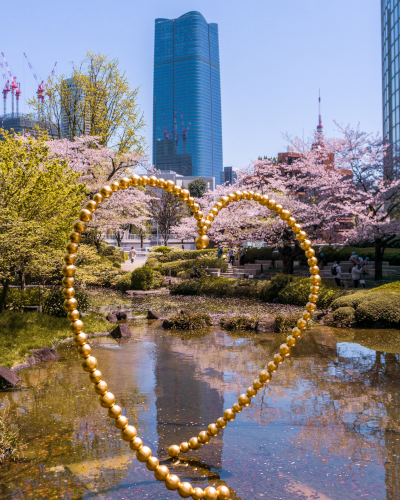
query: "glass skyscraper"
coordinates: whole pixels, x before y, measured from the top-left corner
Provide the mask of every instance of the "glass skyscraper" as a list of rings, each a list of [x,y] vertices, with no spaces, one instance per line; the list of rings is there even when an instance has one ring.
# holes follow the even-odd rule
[[[382,74],[383,114],[383,134],[386,140],[392,144],[399,146],[400,142],[399,91],[400,93],[399,78],[399,23],[400,15],[399,8],[400,0],[381,0],[382,51]]]
[[[214,176],[218,184],[223,163],[222,156],[222,128],[218,28],[217,24],[207,22],[199,12],[189,12],[176,19],[155,19],[153,118],[153,163],[158,170],[171,171],[187,176]]]

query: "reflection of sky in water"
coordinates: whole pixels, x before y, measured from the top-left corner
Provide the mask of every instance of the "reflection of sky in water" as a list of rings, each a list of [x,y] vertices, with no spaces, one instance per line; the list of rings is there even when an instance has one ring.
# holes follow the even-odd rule
[[[357,344],[336,340],[330,329],[316,328],[301,340],[272,380],[243,412],[209,445],[183,456],[183,462],[168,466],[182,478],[204,487],[225,480],[241,499],[269,498],[302,500],[310,498],[324,500],[360,499],[395,500],[399,498],[400,470],[400,408],[399,367],[396,355],[380,353]],[[154,323],[143,322],[134,331],[132,340],[119,343],[109,338],[92,338],[93,350],[109,387],[143,439],[161,459],[165,460],[168,446],[189,439],[222,414],[253,381],[258,372],[277,350],[285,336],[276,334],[259,336],[246,333],[230,334],[215,328],[201,334],[165,332]],[[160,500],[181,498],[174,492],[168,492],[143,465],[138,463],[101,408],[73,349],[62,347],[63,362],[38,367],[21,373],[27,390],[0,394],[0,405],[9,402],[28,443],[27,455],[25,463],[0,467],[0,499],[39,498],[151,499]]]

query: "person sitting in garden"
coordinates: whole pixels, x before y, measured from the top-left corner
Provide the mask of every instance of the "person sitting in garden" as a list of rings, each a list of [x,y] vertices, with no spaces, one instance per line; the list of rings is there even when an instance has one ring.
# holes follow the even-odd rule
[[[352,252],[352,253],[349,259],[350,262],[353,263],[355,262],[357,257],[355,253],[356,252]]]
[[[361,271],[362,270],[358,269],[358,265],[355,261],[354,263],[351,271],[351,275],[354,283],[354,287],[357,288],[358,288],[361,275]]]

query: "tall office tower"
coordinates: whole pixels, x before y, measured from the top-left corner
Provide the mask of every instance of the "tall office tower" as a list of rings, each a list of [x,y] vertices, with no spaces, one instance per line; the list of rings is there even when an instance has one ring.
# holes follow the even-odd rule
[[[381,16],[382,38],[382,85],[383,107],[383,134],[385,139],[394,145],[400,145],[399,91],[400,91],[399,80],[399,23],[400,15],[399,8],[400,0],[381,0]]]
[[[156,168],[162,171],[172,171],[185,176],[213,176],[219,184],[222,167],[222,130],[218,29],[217,23],[208,24],[200,12],[189,12],[176,19],[155,19],[155,26],[153,116],[153,162]]]
[[[223,184],[231,185],[235,183],[237,179],[237,174],[235,170],[234,170],[232,166],[228,166],[223,168],[223,170],[220,174],[220,183]]]
[[[76,136],[89,135],[90,131],[90,112],[87,108],[85,92],[75,84],[74,77],[63,81],[64,88],[62,93],[61,114],[61,132],[63,137],[71,139]]]

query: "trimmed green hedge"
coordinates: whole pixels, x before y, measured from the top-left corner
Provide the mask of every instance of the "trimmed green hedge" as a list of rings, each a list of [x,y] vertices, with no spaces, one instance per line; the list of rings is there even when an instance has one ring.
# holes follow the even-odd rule
[[[168,275],[170,270],[172,276],[176,277],[180,272],[185,271],[191,271],[193,265],[199,268],[201,267],[216,268],[226,271],[228,267],[227,263],[224,259],[202,257],[204,258],[198,259],[194,259],[168,262],[160,264],[153,269],[155,269],[165,275]]]
[[[238,280],[230,278],[208,277],[188,280],[170,287],[171,293],[177,295],[201,295],[219,297],[252,298],[260,298],[260,295],[266,285],[266,282],[255,280]]]
[[[213,249],[202,249],[204,250],[182,251],[178,251],[180,252],[173,251],[158,257],[159,262],[163,263],[181,260],[190,260],[195,258],[199,256],[204,256],[217,257],[217,250]]]
[[[65,299],[62,293],[63,289],[59,288],[47,295],[44,305],[43,310],[44,313],[50,316],[63,317],[67,317],[67,312],[64,307],[64,303]],[[89,296],[85,292],[79,291],[75,291],[74,299],[75,297],[78,302],[78,308],[81,313],[86,311],[90,308],[89,300]]]
[[[159,246],[154,248],[153,247],[152,252],[153,252],[165,254],[172,252],[172,248],[171,248],[167,246]]]

